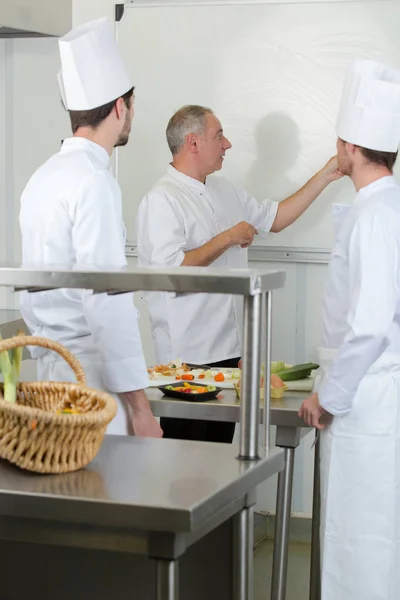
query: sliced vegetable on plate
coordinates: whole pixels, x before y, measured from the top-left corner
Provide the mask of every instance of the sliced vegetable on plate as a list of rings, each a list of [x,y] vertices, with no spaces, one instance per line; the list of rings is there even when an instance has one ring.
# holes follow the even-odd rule
[[[214,399],[222,389],[212,385],[194,384],[185,382],[182,384],[178,383],[165,386],[159,386],[159,388],[165,395],[180,399],[196,401],[202,401]]]

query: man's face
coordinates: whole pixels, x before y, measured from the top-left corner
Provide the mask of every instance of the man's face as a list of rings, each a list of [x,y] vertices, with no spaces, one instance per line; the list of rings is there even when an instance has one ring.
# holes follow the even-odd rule
[[[339,138],[338,138],[336,146],[337,147],[337,151],[338,165],[339,169],[344,175],[351,176],[353,167],[353,162],[349,153],[348,152],[345,142]]]
[[[197,139],[199,160],[205,175],[209,175],[221,169],[226,151],[231,148],[231,144],[228,139],[224,136],[220,121],[212,114],[208,112],[206,119],[206,126],[204,134]]]
[[[123,100],[123,104],[125,108],[125,118],[123,126],[118,140],[116,144],[116,147],[124,146],[128,143],[132,125],[132,121],[134,116],[134,94],[131,99],[130,108],[127,108],[125,103]]]

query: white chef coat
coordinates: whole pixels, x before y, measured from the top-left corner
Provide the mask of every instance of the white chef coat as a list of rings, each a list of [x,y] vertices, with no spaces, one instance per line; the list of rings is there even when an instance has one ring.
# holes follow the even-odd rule
[[[393,177],[385,177],[360,190],[352,207],[334,206],[335,238],[324,305],[323,324],[324,348],[320,349],[320,370],[317,381],[321,404],[334,415],[331,425],[321,432],[321,600],[397,600],[400,596],[400,496],[399,475],[400,453],[400,299],[399,278],[400,234],[400,188]]]
[[[205,184],[182,173],[169,165],[166,173],[143,199],[139,207],[136,226],[139,265],[147,267],[176,267],[182,264],[186,252],[198,248],[217,235],[243,221],[249,222],[262,234],[269,232],[276,216],[278,203],[267,200],[261,203],[220,176],[208,177]],[[241,356],[242,299],[236,296],[209,294],[177,294],[157,292],[146,293],[157,360],[165,364],[178,357],[188,362],[205,364]],[[213,262],[212,266],[227,269],[248,267],[248,250],[233,246]]]
[[[36,171],[26,186],[21,199],[20,222],[22,238],[23,262],[24,266],[108,270],[122,269],[126,265],[125,248],[125,230],[123,225],[120,188],[110,171],[110,157],[104,148],[84,138],[75,137],[64,141],[61,150]],[[148,377],[141,344],[137,315],[132,293],[109,297],[105,294],[94,295],[90,290],[63,289],[32,294],[21,293],[21,313],[32,334],[56,340],[73,352],[89,370],[88,385],[117,393],[141,389],[148,385]],[[41,348],[32,348],[32,356],[38,359],[38,371],[43,378],[58,378],[54,363],[61,359]],[[126,423],[121,430],[112,433],[125,433]],[[67,380],[74,381],[71,372]],[[65,377],[63,368],[57,369]],[[119,412],[124,410],[120,404]]]
[[[323,347],[339,350],[331,365],[330,373],[319,393],[321,405],[329,412],[335,415],[343,415],[350,411],[358,385],[372,364],[385,352],[400,354],[400,189],[394,177],[385,177],[361,189],[357,194],[353,207],[336,207],[337,211],[348,211],[338,228],[332,254],[323,310]]]

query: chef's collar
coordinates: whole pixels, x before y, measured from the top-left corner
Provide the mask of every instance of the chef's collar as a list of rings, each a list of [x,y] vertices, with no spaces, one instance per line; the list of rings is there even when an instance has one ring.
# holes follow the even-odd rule
[[[95,155],[98,160],[104,168],[108,168],[110,163],[110,157],[107,151],[103,147],[96,143],[86,138],[80,137],[72,137],[65,140],[62,145],[60,152],[67,152],[81,150]]]
[[[206,185],[199,181],[179,171],[169,163],[167,171],[168,175],[170,176],[175,180],[179,182],[196,188],[203,191]]]
[[[397,186],[397,182],[395,177],[393,175],[389,176],[385,176],[367,185],[359,190],[356,196],[356,201],[366,198],[373,194],[377,189],[382,188]]]

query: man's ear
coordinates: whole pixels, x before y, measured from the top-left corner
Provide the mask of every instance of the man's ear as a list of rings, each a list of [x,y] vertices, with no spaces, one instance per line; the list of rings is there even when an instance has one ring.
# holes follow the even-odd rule
[[[348,154],[352,156],[355,154],[358,148],[359,147],[355,145],[350,143],[345,142],[345,148]]]
[[[197,153],[198,149],[198,138],[199,137],[194,134],[189,134],[186,138],[186,145],[191,153]]]
[[[118,98],[115,103],[115,108],[116,114],[118,119],[121,119],[123,114],[124,114],[124,106],[126,110],[126,107],[125,100],[121,97],[122,98]]]

